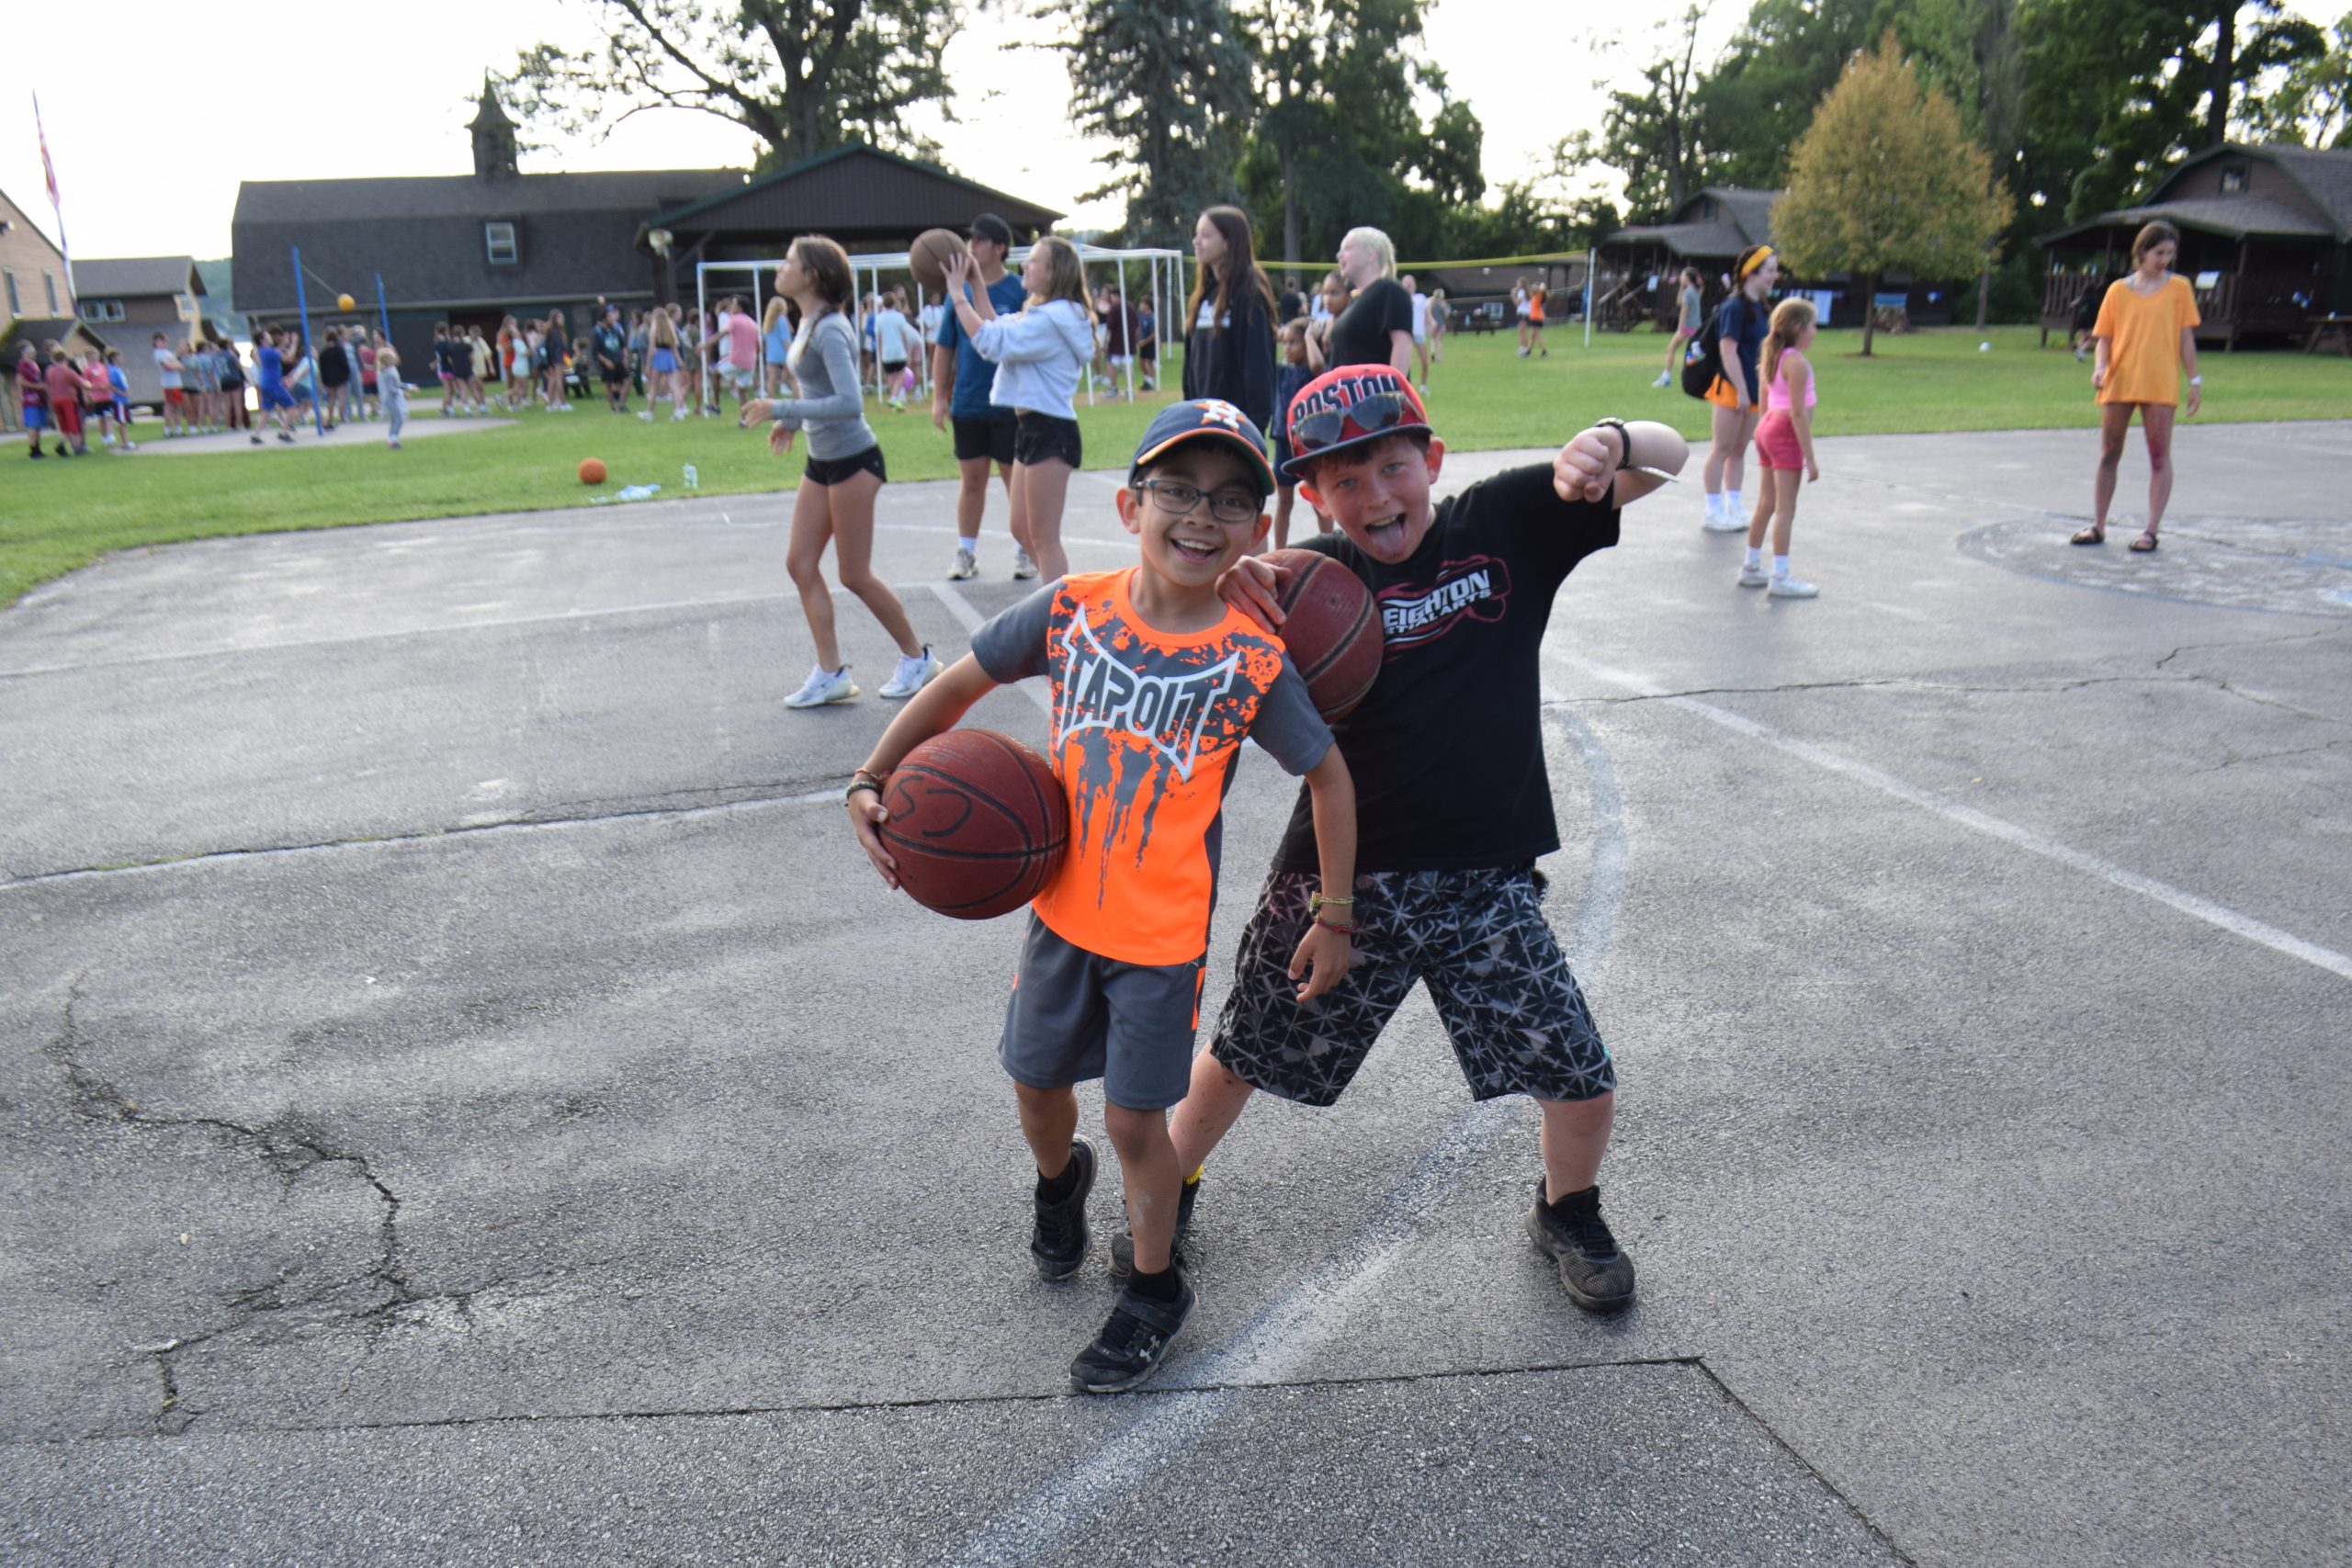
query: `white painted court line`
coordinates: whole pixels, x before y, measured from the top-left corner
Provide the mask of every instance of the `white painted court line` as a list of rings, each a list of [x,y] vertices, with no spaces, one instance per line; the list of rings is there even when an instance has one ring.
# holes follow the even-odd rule
[[[1545,657],[1616,687],[1668,705],[1937,815],[1961,826],[2143,896],[2230,933],[2347,979],[2352,979],[2352,957],[2245,915],[2222,905],[1977,809],[1820,746],[1795,738],[1695,697],[1668,695],[1669,689],[1639,675],[1611,669],[1547,649]]]
[[[963,627],[967,637],[984,623],[985,619],[959,589],[950,582],[936,581],[928,585],[933,592]],[[1017,687],[1050,718],[1054,708],[1046,682],[1042,677],[1019,682]]]
[[[1067,1530],[1099,1514],[1205,1437],[1231,1410],[1247,1387],[1274,1385],[1295,1376],[1339,1333],[1365,1294],[1401,1259],[1429,1216],[1509,1134],[1525,1137],[1534,1120],[1519,1096],[1476,1103],[1457,1116],[1356,1231],[1215,1349],[1197,1359],[1179,1353],[1186,1381],[1213,1387],[1156,1398],[1110,1433],[1098,1447],[1023,1500],[982,1523],[946,1560],[956,1565],[1023,1565],[1048,1555]],[[1623,802],[1608,755],[1580,716],[1555,711],[1545,720],[1580,755],[1592,800],[1592,866],[1569,954],[1572,968],[1588,979],[1602,961],[1624,892],[1629,854]]]

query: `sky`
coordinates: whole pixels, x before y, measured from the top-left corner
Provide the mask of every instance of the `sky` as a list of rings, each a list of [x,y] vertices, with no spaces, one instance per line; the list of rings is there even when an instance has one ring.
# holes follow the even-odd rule
[[[32,95],[37,92],[74,253],[85,258],[159,254],[226,255],[239,181],[468,173],[472,165],[466,130],[485,69],[510,70],[518,50],[541,40],[579,43],[591,35],[586,0],[402,0],[397,6],[336,14],[399,24],[344,31],[319,5],[300,0],[238,0],[233,43],[190,35],[185,4],[121,0],[107,8],[106,47],[90,53],[87,25],[70,6],[32,6],[8,28],[14,56],[56,68],[15,72],[0,107],[0,187],[55,240],[36,137]],[[1490,186],[1535,174],[1560,136],[1598,124],[1604,80],[1628,81],[1689,0],[1614,0],[1611,36],[1578,39],[1555,31],[1544,50],[1518,47],[1528,12],[1521,0],[1433,0],[1426,28],[1430,53],[1485,124],[1484,171]],[[977,10],[945,54],[958,120],[926,122],[951,169],[1069,215],[1070,229],[1105,228],[1118,220],[1116,204],[1077,200],[1101,182],[1100,146],[1075,133],[1066,120],[1069,84],[1060,55],[1040,46],[1050,24],[1025,18],[1026,3]],[[749,133],[706,114],[662,110],[636,116],[601,140],[571,141],[524,156],[524,171],[748,165],[754,150]],[[1717,0],[1702,24],[1701,57],[1711,58],[1731,36],[1747,7]],[[2293,5],[2315,17],[2325,4]],[[331,69],[339,88],[321,92]]]

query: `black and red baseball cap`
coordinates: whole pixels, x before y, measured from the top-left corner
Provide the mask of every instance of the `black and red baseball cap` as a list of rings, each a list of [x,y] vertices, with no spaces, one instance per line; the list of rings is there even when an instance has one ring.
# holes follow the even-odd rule
[[[1408,380],[1386,364],[1339,367],[1312,380],[1295,396],[1283,416],[1291,455],[1283,466],[1283,479],[1295,481],[1302,478],[1308,464],[1326,456],[1367,445],[1392,434],[1433,435],[1425,408]]]

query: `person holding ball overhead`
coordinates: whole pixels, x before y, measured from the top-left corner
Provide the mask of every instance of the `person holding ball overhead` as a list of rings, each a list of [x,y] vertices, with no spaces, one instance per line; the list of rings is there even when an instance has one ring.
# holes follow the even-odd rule
[[[915,634],[901,601],[871,569],[875,500],[888,475],[877,438],[865,418],[855,330],[844,313],[855,289],[847,255],[836,243],[820,235],[794,240],[775,275],[775,291],[787,300],[797,323],[786,365],[802,395],[786,400],[752,399],[741,408],[741,425],[773,421],[768,445],[779,457],[788,453],[799,430],[808,429],[810,447],[794,508],[786,563],[816,644],[817,661],[801,686],[785,700],[788,708],[808,708],[848,701],[861,694],[840,655],[831,589],[822,576],[821,559],[828,542],[834,546],[841,584],[864,603],[901,651],[897,669],[880,692],[887,698],[909,697],[938,675],[943,666]]]
[[[1070,476],[1082,461],[1082,445],[1072,398],[1094,354],[1094,322],[1086,300],[1082,265],[1071,243],[1050,234],[1035,242],[1021,271],[1027,301],[1016,314],[1000,315],[989,293],[970,288],[978,274],[969,252],[947,258],[943,265],[953,311],[978,354],[997,366],[990,401],[1013,408],[1015,419],[1010,528],[1036,571],[1050,581],[1069,570],[1059,531]]]

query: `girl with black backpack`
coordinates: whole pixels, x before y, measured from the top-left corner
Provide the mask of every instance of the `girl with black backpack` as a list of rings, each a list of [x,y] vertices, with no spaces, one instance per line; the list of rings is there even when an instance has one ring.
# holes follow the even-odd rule
[[[1686,391],[1700,373],[1709,377],[1705,386],[1693,393],[1713,405],[1711,447],[1704,465],[1705,513],[1702,526],[1712,532],[1747,532],[1749,523],[1740,505],[1745,455],[1761,417],[1759,374],[1761,349],[1770,325],[1765,304],[1780,273],[1778,258],[1770,246],[1751,246],[1739,254],[1732,273],[1732,288],[1706,336],[1707,353],[1685,375]]]

